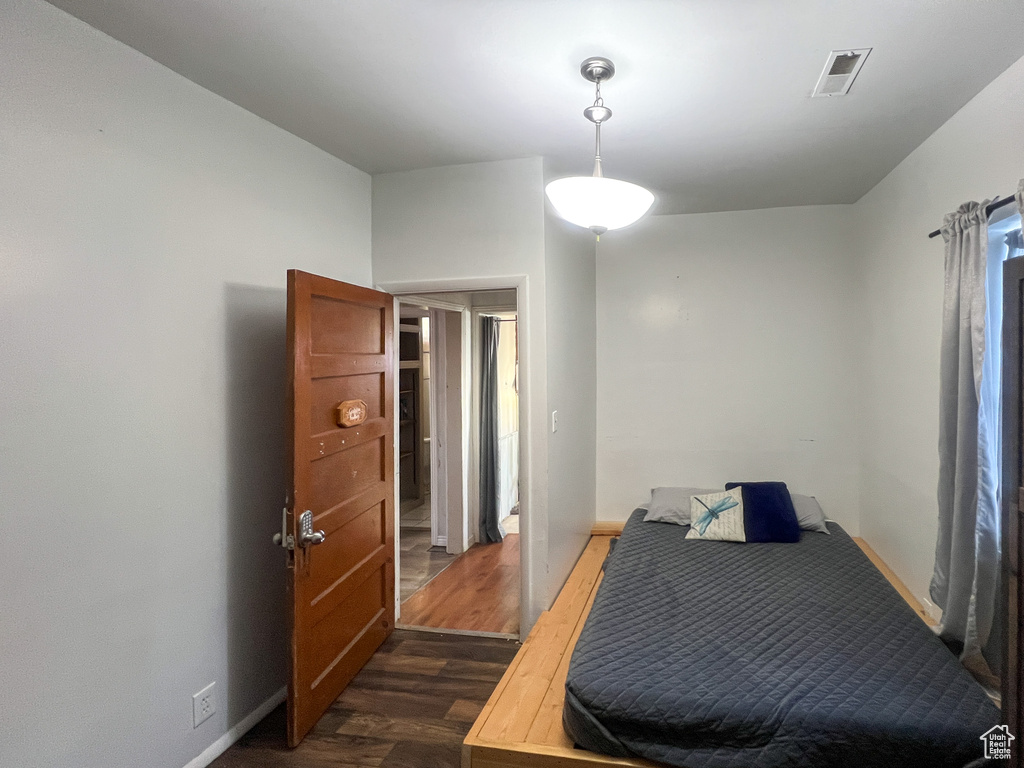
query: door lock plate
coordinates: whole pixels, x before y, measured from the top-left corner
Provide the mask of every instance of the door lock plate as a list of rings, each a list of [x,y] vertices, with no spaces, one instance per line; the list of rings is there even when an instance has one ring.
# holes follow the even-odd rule
[[[275,545],[281,546],[287,550],[294,550],[295,543],[293,535],[288,532],[288,507],[282,508],[282,522],[281,531],[274,534],[273,541]]]

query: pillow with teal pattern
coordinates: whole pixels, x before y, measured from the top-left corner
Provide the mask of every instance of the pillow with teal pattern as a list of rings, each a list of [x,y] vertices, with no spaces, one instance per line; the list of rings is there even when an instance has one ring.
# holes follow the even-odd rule
[[[686,536],[687,539],[695,539],[744,542],[746,539],[743,496],[740,487],[730,490],[693,496],[691,500],[690,513],[691,527]]]

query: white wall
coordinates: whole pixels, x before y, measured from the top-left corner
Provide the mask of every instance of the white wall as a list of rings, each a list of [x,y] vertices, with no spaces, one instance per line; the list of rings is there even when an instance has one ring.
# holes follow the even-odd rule
[[[543,170],[540,158],[453,166],[379,175],[373,178],[373,280],[376,285],[393,292],[455,291],[517,286],[519,290],[520,374],[521,443],[528,451],[529,461],[520,463],[521,513],[523,628],[526,632],[547,606],[548,478],[545,265]]]
[[[942,237],[928,239],[927,234],[941,225],[944,214],[955,211],[962,202],[1012,194],[1024,172],[1024,62],[1022,58],[974,98],[854,206],[863,256],[864,305],[861,421],[863,425],[860,457],[863,476],[861,527],[864,536],[920,600],[926,598],[933,565],[937,523],[939,354],[943,290],[944,252]]]
[[[549,209],[545,221],[545,233],[548,343],[547,350],[548,389],[548,410],[558,412],[558,431],[549,435],[548,500],[548,601],[554,600],[589,539],[589,532],[595,519],[596,357],[596,273],[594,236],[588,231],[570,225],[553,215]]]
[[[628,230],[606,234],[597,247],[597,518],[620,521],[649,497],[652,486],[722,486],[730,480],[784,480],[794,492],[818,496],[827,514],[855,535],[858,527],[858,478],[855,412],[857,385],[853,337],[857,296],[849,206],[822,206],[707,214],[650,217]]]
[[[9,0],[0,6],[0,70],[3,74],[0,155],[0,526],[0,766],[182,767],[286,683],[284,555],[271,544],[283,501],[285,269],[296,267],[361,284],[370,282],[370,177],[167,70],[40,0]],[[194,731],[190,696],[212,681],[217,682],[218,712]]]

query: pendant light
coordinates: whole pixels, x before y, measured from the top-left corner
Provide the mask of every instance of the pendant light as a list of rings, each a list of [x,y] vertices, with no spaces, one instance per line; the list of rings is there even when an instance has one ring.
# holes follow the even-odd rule
[[[580,69],[582,76],[595,84],[595,103],[584,110],[584,116],[596,125],[595,159],[593,175],[561,178],[546,185],[546,194],[559,216],[573,224],[590,229],[598,236],[607,231],[622,228],[634,223],[647,213],[654,201],[654,195],[646,189],[635,184],[603,176],[601,153],[601,125],[611,117],[612,111],[605,106],[601,94],[601,84],[615,74],[614,66],[610,60],[594,56],[583,62]]]

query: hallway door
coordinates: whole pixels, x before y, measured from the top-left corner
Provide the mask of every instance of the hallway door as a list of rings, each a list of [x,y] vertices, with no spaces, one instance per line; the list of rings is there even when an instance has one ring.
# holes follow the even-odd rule
[[[291,614],[291,671],[288,689],[288,744],[295,747],[392,631],[395,582],[394,563],[394,487],[393,296],[299,271],[288,271],[287,343],[289,372],[291,485],[284,532],[290,532],[289,551]]]

